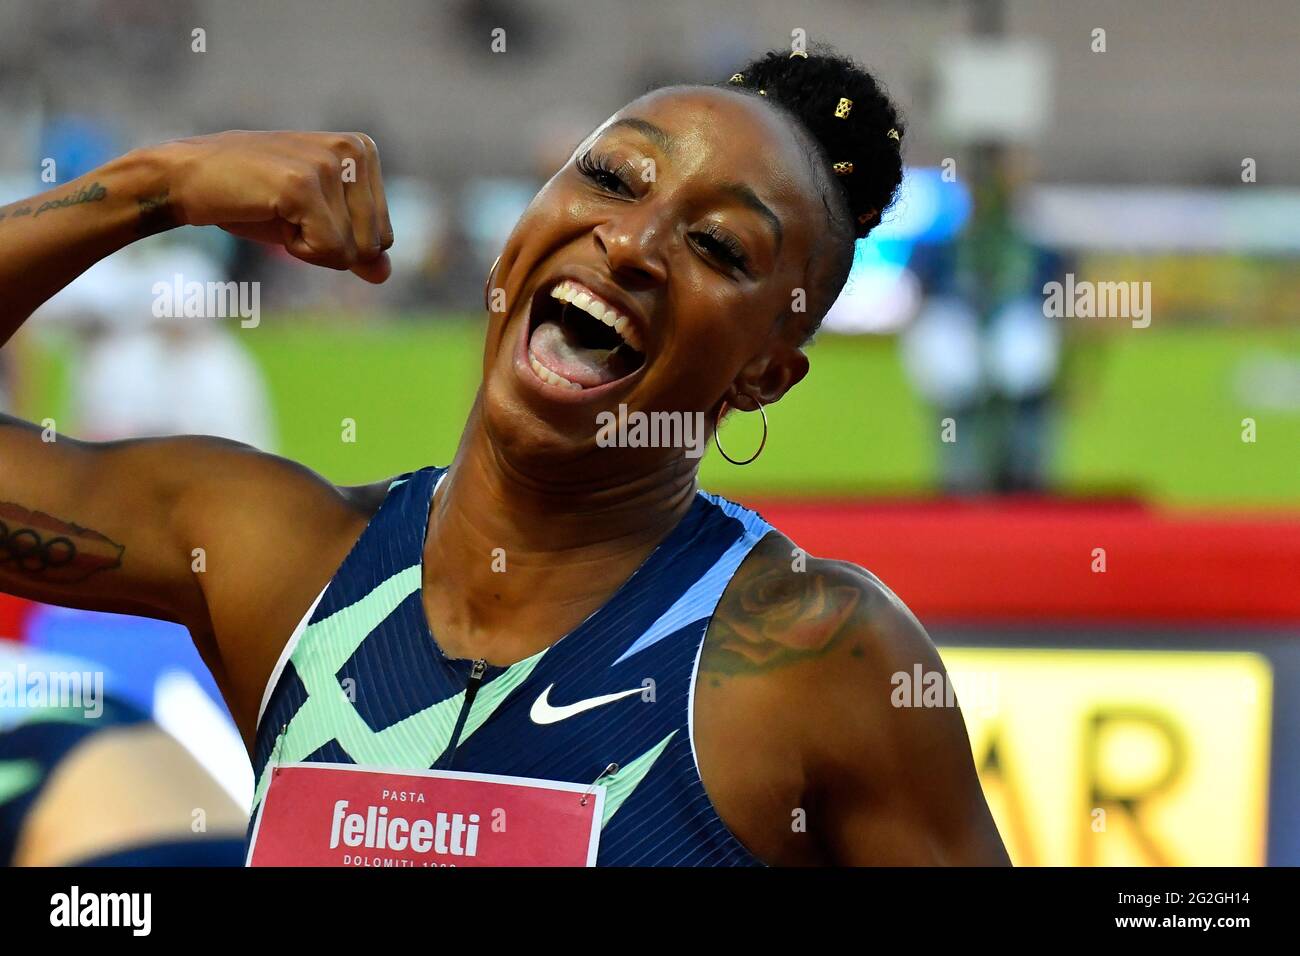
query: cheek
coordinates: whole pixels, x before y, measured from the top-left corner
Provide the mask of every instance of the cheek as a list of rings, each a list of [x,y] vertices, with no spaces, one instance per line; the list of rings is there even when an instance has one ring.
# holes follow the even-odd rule
[[[517,313],[519,304],[530,294],[530,279],[535,278],[538,267],[558,249],[572,241],[582,230],[580,223],[582,204],[554,179],[537,194],[523,212],[503,245],[496,271],[492,274],[492,287],[506,290],[506,310],[489,313],[489,322],[498,326]]]
[[[501,272],[497,280],[506,286],[512,298],[521,285],[538,265],[561,248],[570,244],[592,229],[594,224],[591,199],[558,176],[549,183],[534,197],[513,228],[502,250]]]
[[[593,225],[593,197],[567,174],[562,172],[545,185],[536,195],[522,214],[515,231],[566,231]]]
[[[701,294],[691,297],[665,357],[661,374],[683,398],[689,397],[698,408],[710,404],[721,395],[743,367],[761,350],[770,330],[758,318],[758,306],[748,297],[723,293]]]
[[[695,320],[686,324],[702,354],[739,365],[749,361],[771,334],[773,306],[758,294],[730,285],[722,285],[716,281],[707,282],[702,291],[691,298],[690,314]]]
[[[530,268],[539,251],[545,248],[555,233],[561,217],[557,215],[556,202],[546,190],[538,194],[524,211],[515,225],[506,243],[504,254],[510,257],[512,262]]]

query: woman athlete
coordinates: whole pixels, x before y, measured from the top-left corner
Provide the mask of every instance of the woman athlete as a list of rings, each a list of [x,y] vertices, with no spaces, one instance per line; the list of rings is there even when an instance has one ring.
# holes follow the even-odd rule
[[[670,86],[636,98],[590,134],[526,209],[490,275],[482,382],[453,462],[365,487],[337,487],[298,464],[207,436],[87,444],[8,418],[0,426],[0,587],[33,600],[168,619],[188,626],[249,746],[258,780],[256,811],[275,805],[278,769],[291,766],[479,774],[604,789],[591,858],[599,864],[1006,864],[1007,857],[976,778],[961,713],[953,707],[895,706],[899,675],[947,679],[923,627],[876,577],[854,565],[807,556],[756,513],[697,489],[698,457],[679,447],[612,447],[597,437],[603,412],[702,414],[710,431],[727,409],[755,411],[779,401],[810,369],[803,347],[845,282],[857,239],[879,222],[901,180],[902,121],[871,75],[832,52],[765,54],[715,86]],[[1,342],[38,306],[93,263],[140,237],[182,224],[219,226],[239,236],[280,245],[301,260],[384,282],[392,237],[376,145],[362,133],[230,132],[140,148],[61,188],[0,210]],[[386,838],[415,846],[415,827],[393,803],[354,817],[344,799],[298,830],[265,817],[253,840],[300,841],[304,861],[342,843],[380,865]],[[458,815],[453,843],[422,841],[426,855],[478,852],[509,829]]]

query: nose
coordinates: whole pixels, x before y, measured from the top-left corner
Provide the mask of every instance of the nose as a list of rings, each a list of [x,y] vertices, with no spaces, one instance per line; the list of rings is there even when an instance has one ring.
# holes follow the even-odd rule
[[[647,287],[663,284],[667,278],[667,266],[664,250],[668,227],[652,209],[649,203],[630,204],[597,226],[594,232],[595,240],[605,257],[612,274],[627,282]]]

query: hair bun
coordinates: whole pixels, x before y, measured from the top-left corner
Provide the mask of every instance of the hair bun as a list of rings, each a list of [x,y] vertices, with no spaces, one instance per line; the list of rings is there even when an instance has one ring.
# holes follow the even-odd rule
[[[839,185],[845,197],[856,238],[867,235],[893,201],[902,179],[901,139],[905,128],[900,113],[879,82],[856,62],[820,44],[812,52],[771,50],[732,74],[727,84],[756,92],[796,117],[819,145],[831,176]]]

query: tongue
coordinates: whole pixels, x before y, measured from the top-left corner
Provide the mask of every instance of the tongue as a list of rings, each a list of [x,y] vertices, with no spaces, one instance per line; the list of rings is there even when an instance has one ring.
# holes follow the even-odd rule
[[[542,322],[534,331],[529,342],[530,352],[541,364],[560,376],[585,388],[590,388],[613,381],[627,374],[620,356],[614,355],[619,349],[594,349],[578,345],[571,330],[553,321]]]

